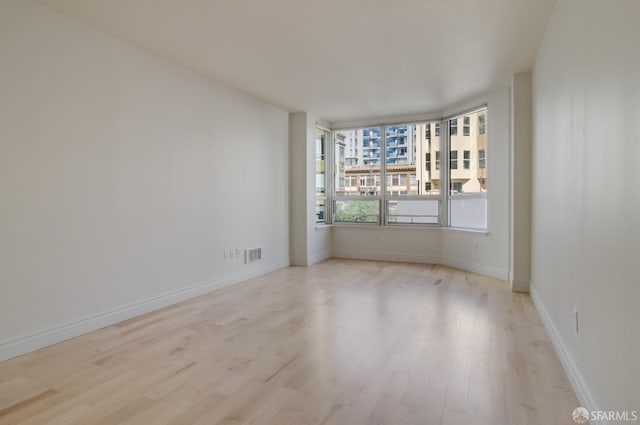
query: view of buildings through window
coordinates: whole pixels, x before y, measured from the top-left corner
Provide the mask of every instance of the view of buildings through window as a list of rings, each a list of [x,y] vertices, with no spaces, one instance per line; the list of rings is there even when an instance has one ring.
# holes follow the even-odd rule
[[[315,158],[315,175],[316,179],[315,183],[316,209],[316,222],[325,222],[325,216],[327,199],[326,194],[326,150],[329,138],[330,132],[317,128],[316,131]]]
[[[449,156],[450,160],[449,175],[450,188],[449,207],[449,226],[479,229],[485,229],[487,225],[487,202],[486,198],[487,184],[485,152],[487,144],[486,124],[486,108],[475,113],[459,116],[449,120],[450,127],[460,125],[453,123],[462,122],[463,128],[462,134],[450,135],[450,149]]]
[[[403,223],[426,224],[439,224],[440,220],[443,175],[450,184],[450,190],[447,197],[449,226],[486,229],[486,147],[487,143],[486,109],[448,119],[449,149],[448,155],[442,155],[441,147],[445,146],[439,122],[430,122],[334,131],[335,150],[334,155],[335,208],[334,216],[335,222]],[[440,159],[449,158],[447,166]],[[386,175],[384,187],[382,180]]]

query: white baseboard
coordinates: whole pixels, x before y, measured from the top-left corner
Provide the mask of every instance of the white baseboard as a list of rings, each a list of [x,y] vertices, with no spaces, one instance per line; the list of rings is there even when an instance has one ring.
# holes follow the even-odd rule
[[[513,292],[529,292],[530,284],[528,281],[511,280],[510,282],[511,286]]]
[[[444,265],[502,280],[507,280],[508,276],[507,271],[475,263],[472,263],[459,260],[434,256],[410,254],[393,252],[378,252],[355,250],[335,250],[332,257],[341,258],[386,261],[409,262],[416,263],[435,264]]]
[[[335,258],[358,259],[364,260],[385,261],[407,262],[414,263],[440,264],[439,257],[434,257],[423,255],[408,254],[393,252],[378,252],[355,250],[334,250],[332,256]]]
[[[558,331],[542,300],[536,290],[534,285],[530,286],[530,294],[533,302],[539,314],[556,352],[581,405],[590,411],[599,411],[600,409],[591,394],[571,354]],[[607,422],[601,421],[590,421],[591,425],[607,425]]]
[[[440,264],[475,273],[490,277],[501,280],[508,280],[508,271],[493,267],[484,265],[483,264],[473,263],[456,259],[448,258],[441,258]]]
[[[234,284],[287,266],[289,264],[261,263],[242,271],[208,282],[170,292],[131,304],[113,309],[78,320],[59,325],[42,331],[0,343],[0,362],[50,345],[55,344],[128,319],[143,314]]]
[[[309,265],[311,265],[327,259],[331,258],[331,252],[323,252],[321,253],[315,254],[310,256],[309,261]]]

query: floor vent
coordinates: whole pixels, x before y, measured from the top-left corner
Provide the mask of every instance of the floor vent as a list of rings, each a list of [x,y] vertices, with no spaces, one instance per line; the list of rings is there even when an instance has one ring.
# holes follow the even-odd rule
[[[245,250],[245,262],[246,264],[254,262],[260,260],[262,257],[261,252],[261,248],[256,248],[252,249],[249,249]]]

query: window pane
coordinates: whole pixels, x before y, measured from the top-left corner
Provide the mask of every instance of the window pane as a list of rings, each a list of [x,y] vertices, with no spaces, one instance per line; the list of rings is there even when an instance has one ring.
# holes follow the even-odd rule
[[[453,149],[450,153],[450,168],[453,169],[457,169],[458,167],[458,151],[454,150]]]
[[[403,125],[399,126],[392,126],[386,127],[386,157],[387,164],[401,164],[412,163],[410,153],[414,150],[412,149],[407,149],[413,147],[413,139],[412,135],[413,126]]]
[[[438,200],[390,200],[388,203],[388,222],[402,224],[438,224],[439,203]]]
[[[363,128],[351,130],[343,130],[335,132],[335,194],[339,196],[377,196],[381,194],[380,176],[381,154],[381,128]],[[339,184],[344,181],[344,185]]]
[[[487,203],[486,196],[472,197],[463,195],[451,197],[450,204],[451,227],[457,227],[475,229],[486,229],[487,225]]]
[[[486,168],[486,158],[487,134],[485,122],[487,111],[484,109],[463,118],[463,122],[466,127],[468,118],[470,136],[458,135],[450,135],[450,156],[451,160],[450,175],[450,224],[454,227],[481,229],[487,228],[487,210],[486,193],[487,189]],[[463,150],[463,167],[457,167],[458,153]],[[483,131],[479,128],[481,124],[485,126]]]
[[[417,194],[418,189],[417,185],[411,186],[410,176],[415,173],[416,161],[415,143],[416,139],[414,136],[417,131],[425,132],[421,129],[417,129],[415,125],[399,125],[397,126],[387,126],[385,131],[386,141],[386,162],[387,184],[387,194],[395,196],[404,195],[410,193]]]
[[[373,223],[379,223],[379,200],[349,200],[347,201],[335,201],[335,222],[350,222]]]
[[[481,134],[472,128],[471,131],[472,136],[466,137],[462,135],[451,135],[450,140],[450,177],[451,186],[462,189],[457,191],[461,193],[486,193],[486,154],[487,134]],[[486,108],[480,111],[469,115],[469,125],[473,127],[476,123],[480,122],[478,115],[486,116]],[[458,166],[459,151],[463,151],[463,167]]]
[[[411,194],[430,196],[438,196],[440,193],[440,146],[439,123],[430,122],[432,123],[425,123],[415,124],[416,143],[416,165],[415,169],[416,177],[415,189],[412,182]]]
[[[320,129],[316,129],[316,146],[315,150],[316,168],[316,196],[325,196],[325,151],[328,132]]]
[[[470,118],[469,116],[465,116],[463,119],[463,135],[466,136],[470,136]]]
[[[326,156],[327,142],[329,139],[330,132],[317,128],[316,129],[315,162],[315,184],[316,206],[316,222],[325,222],[326,186]]]
[[[324,199],[317,199],[316,202],[315,214],[316,216],[316,222],[325,222],[325,212],[326,200]]]
[[[439,187],[439,148],[440,138],[436,129],[437,123],[414,123],[416,124],[398,125],[385,127],[386,151],[386,158],[385,169],[387,177],[387,196],[419,196],[424,195],[437,196]]]

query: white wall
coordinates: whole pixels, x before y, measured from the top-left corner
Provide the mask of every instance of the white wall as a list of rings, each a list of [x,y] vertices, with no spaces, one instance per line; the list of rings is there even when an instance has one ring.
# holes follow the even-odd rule
[[[487,233],[449,229],[412,227],[408,228],[367,226],[334,226],[332,230],[332,243],[333,255],[337,257],[406,261],[444,264],[506,280],[509,271],[509,198],[510,102],[510,90],[506,88],[490,93],[485,97],[455,110],[445,111],[444,115],[452,114],[473,106],[486,102],[488,109],[487,119],[488,133],[487,161],[488,183],[487,197],[488,207],[488,222]]]
[[[305,266],[309,264],[308,253],[308,235],[307,226],[309,206],[307,188],[308,184],[306,176],[308,171],[308,151],[306,142],[309,124],[307,112],[290,113],[289,120],[289,153],[290,203],[289,207],[290,219],[290,261],[291,265]]]
[[[440,263],[441,229],[433,228],[418,228],[414,226],[406,227],[400,226],[396,227],[388,226],[383,227],[375,225],[343,225],[337,224],[332,227],[332,252],[334,257],[345,258],[426,263]]]
[[[316,224],[315,217],[316,151],[316,128],[318,121],[316,116],[307,112],[290,113],[289,135],[290,141],[290,214],[291,264],[296,265],[307,266],[331,257],[331,228]]]
[[[512,190],[511,203],[510,282],[513,290],[522,291],[528,291],[530,286],[531,266],[531,199],[532,125],[532,72],[517,73],[513,78],[511,95],[512,115],[511,121],[512,127],[511,172],[511,186]]]
[[[638,48],[640,4],[637,0],[558,0],[534,67],[533,221],[532,228],[532,294],[582,401],[588,407],[609,410],[640,410],[640,351],[638,335],[640,290],[640,148],[640,52]],[[578,309],[580,320],[579,334],[574,331],[574,308]]]
[[[8,357],[216,287],[288,265],[288,113],[210,81],[27,0],[4,0],[0,6],[0,358]],[[262,246],[264,261],[248,267],[238,259],[224,261],[223,248],[241,248]]]

